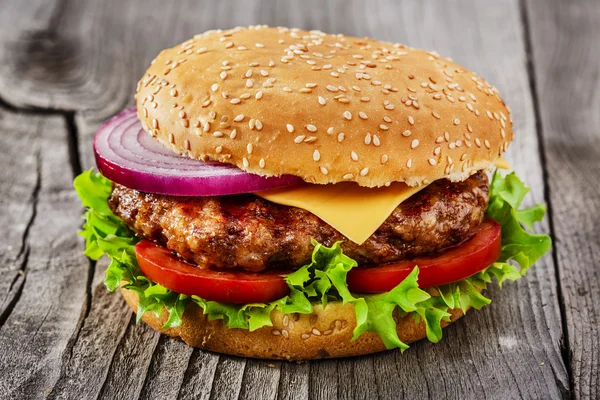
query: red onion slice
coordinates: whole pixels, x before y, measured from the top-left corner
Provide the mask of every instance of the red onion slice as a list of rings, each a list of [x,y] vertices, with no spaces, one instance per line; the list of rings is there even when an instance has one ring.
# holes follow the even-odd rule
[[[98,169],[106,178],[132,189],[144,192],[180,196],[215,196],[247,193],[294,185],[303,182],[301,178],[289,175],[269,178],[246,172],[233,165],[216,162],[204,162],[179,155],[156,141],[143,129],[136,112],[135,108],[128,108],[101,126],[94,138],[94,152]]]

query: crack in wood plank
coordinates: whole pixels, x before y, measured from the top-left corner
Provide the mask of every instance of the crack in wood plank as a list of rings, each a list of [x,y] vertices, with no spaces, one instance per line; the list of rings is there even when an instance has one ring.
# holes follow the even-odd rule
[[[27,268],[30,251],[28,245],[28,240],[31,227],[36,219],[40,188],[41,188],[41,167],[39,150],[36,150],[34,158],[36,162],[35,168],[36,172],[36,178],[35,185],[31,194],[31,212],[30,217],[23,232],[21,242],[21,247],[17,255],[17,260],[21,259],[19,266],[15,274],[14,278],[9,287],[7,297],[11,297],[5,307],[3,303],[0,307],[0,330],[8,318],[16,305],[21,295],[26,279]],[[17,282],[20,282],[12,296],[11,295],[14,287]]]
[[[533,107],[535,119],[536,131],[542,168],[543,179],[544,185],[543,189],[544,199],[547,206],[547,216],[549,227],[549,234],[553,240],[553,244],[551,251],[557,283],[561,281],[561,274],[558,262],[556,236],[554,226],[554,212],[550,195],[547,156],[543,138],[543,124],[540,113],[540,108],[539,95],[533,60],[533,53],[530,22],[526,2],[526,0],[519,0],[519,7],[523,28],[523,39],[527,56],[526,62],[530,88],[533,100]],[[558,303],[561,319],[561,332],[563,337],[561,341],[561,353],[568,376],[568,386],[565,386],[563,382],[557,379],[557,383],[561,391],[564,398],[568,398],[574,390],[574,384],[571,366],[571,352],[569,344],[569,334],[567,324],[567,314],[565,308],[565,301],[561,285],[558,283],[557,288]]]

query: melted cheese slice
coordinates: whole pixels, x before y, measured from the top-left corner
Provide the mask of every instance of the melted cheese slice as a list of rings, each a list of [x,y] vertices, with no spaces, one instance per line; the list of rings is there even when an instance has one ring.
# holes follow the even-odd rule
[[[403,183],[394,183],[388,187],[376,188],[368,188],[359,186],[354,183],[345,182],[331,185],[302,184],[296,186],[259,192],[254,194],[274,203],[301,208],[314,214],[352,241],[358,244],[364,243],[383,223],[390,215],[397,206],[427,186],[411,187]],[[496,168],[510,169],[510,165],[500,156],[495,163]]]
[[[503,169],[509,170],[512,169],[509,163],[502,157],[498,157],[496,160],[494,165],[498,168]]]
[[[403,183],[392,183],[389,187],[375,188],[360,187],[356,183],[344,182],[331,185],[302,184],[288,188],[277,189],[254,193],[267,200],[275,203],[304,209],[316,215],[355,243],[362,244],[376,231],[398,205],[425,187],[410,187]]]

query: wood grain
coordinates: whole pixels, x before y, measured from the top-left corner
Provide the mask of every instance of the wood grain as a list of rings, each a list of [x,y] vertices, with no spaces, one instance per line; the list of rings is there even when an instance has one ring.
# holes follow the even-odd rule
[[[527,1],[527,11],[533,51],[533,66],[546,159],[553,225],[557,238],[555,249],[568,336],[568,361],[572,376],[574,398],[600,398],[600,239],[600,161],[600,81],[599,77],[600,31],[600,8],[596,0],[567,2],[553,1],[551,7],[538,1]]]
[[[20,267],[40,269],[41,260],[66,252],[73,266],[49,280],[63,283],[62,297],[74,296],[69,309],[58,316],[59,301],[48,297],[53,325],[41,323],[54,334],[47,350],[45,342],[26,342],[25,354],[46,354],[39,360],[25,362],[9,379],[0,378],[0,397],[43,392],[53,398],[328,398],[560,398],[569,396],[569,377],[561,355],[562,336],[559,291],[565,299],[569,345],[573,352],[570,362],[577,396],[598,397],[598,359],[585,353],[598,349],[598,327],[589,325],[598,320],[598,278],[594,271],[598,257],[596,213],[590,218],[597,192],[594,140],[598,131],[598,113],[582,112],[598,106],[592,59],[583,58],[580,47],[569,45],[581,35],[589,55],[593,53],[599,7],[572,6],[564,12],[555,0],[555,11],[546,11],[542,2],[531,1],[528,6],[536,68],[542,102],[543,145],[556,161],[547,160],[560,276],[570,279],[557,287],[555,264],[551,255],[538,262],[526,279],[486,293],[494,302],[480,312],[473,312],[444,331],[445,338],[440,344],[418,343],[402,355],[396,351],[358,358],[298,364],[240,359],[203,352],[133,324],[131,314],[118,294],[109,294],[101,284],[104,263],[96,265],[88,314],[86,310],[86,261],[82,258],[79,240],[73,235],[78,225],[77,200],[52,210],[52,217],[71,247],[50,254],[47,246],[35,252],[31,238],[40,238],[34,204],[61,204],[44,185],[44,172],[66,185],[67,156],[42,163],[57,147],[44,148],[63,130],[51,130],[64,119],[52,116],[12,116],[0,122],[12,129],[27,121],[44,121],[39,137],[30,132],[28,138],[10,145],[21,150],[7,161],[0,159],[0,182],[15,188],[3,201],[12,211],[0,213],[0,221],[16,228],[9,230],[6,242],[13,248],[0,252],[0,268],[10,274],[0,280],[0,352],[0,373],[17,365],[17,352],[9,350],[23,333],[13,327],[25,310],[35,309],[31,321],[39,325],[46,310],[38,306],[31,290],[41,289],[15,273]],[[418,1],[293,1],[244,0],[163,2],[159,0],[30,2],[31,9],[22,2],[0,0],[0,26],[14,26],[0,33],[0,97],[17,106],[73,113],[83,168],[92,166],[91,137],[101,122],[131,102],[135,84],[153,57],[161,50],[204,30],[259,23],[293,26],[401,42],[437,51],[474,70],[497,86],[514,113],[516,139],[509,151],[511,164],[533,188],[527,204],[547,201],[542,160],[539,154],[537,123],[527,64],[527,32],[518,0],[489,1],[463,0],[450,2]],[[575,115],[557,107],[573,76],[559,73],[569,66],[595,84],[583,87],[587,102],[574,95],[568,99],[581,107]],[[41,187],[37,190],[38,175],[19,154],[38,154]],[[557,56],[548,38],[559,42],[569,61]],[[577,32],[569,32],[571,42],[551,35],[564,34],[574,24],[582,25]],[[537,228],[547,232],[551,229],[546,221]],[[584,201],[574,193],[587,193]],[[37,365],[53,367],[48,370],[37,369]],[[75,277],[66,283],[67,272]],[[576,200],[581,207],[568,207]],[[34,221],[20,226],[17,221]]]
[[[66,123],[64,117],[47,115],[39,116],[0,109],[0,134],[1,148],[16,150],[1,158],[0,176],[3,192],[0,209],[0,222],[7,232],[4,236],[8,249],[0,251],[0,265],[3,302],[0,311],[3,317],[0,328],[0,398],[40,398],[46,395],[58,377],[62,356],[71,345],[85,312],[88,262],[82,254],[82,244],[74,234],[80,224],[80,205],[72,189],[72,175],[69,169]]]

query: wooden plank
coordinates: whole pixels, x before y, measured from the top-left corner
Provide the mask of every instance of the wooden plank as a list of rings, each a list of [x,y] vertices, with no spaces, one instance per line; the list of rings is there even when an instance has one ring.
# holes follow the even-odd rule
[[[173,339],[162,334],[152,357],[152,361],[140,397],[144,399],[169,400],[177,398],[184,378],[184,373],[192,355],[193,349],[181,341]]]
[[[280,379],[280,369],[283,362],[277,362],[266,360],[259,360],[249,359],[246,364],[242,381],[247,384],[242,385],[239,398],[246,399],[269,399],[274,400],[277,398]]]
[[[527,13],[532,47],[533,69],[541,119],[543,145],[546,151],[546,163],[553,224],[556,237],[555,253],[559,270],[561,296],[563,301],[567,332],[568,364],[572,375],[573,394],[575,398],[600,398],[600,330],[599,326],[600,306],[600,279],[598,275],[598,261],[600,257],[600,211],[600,145],[600,123],[599,114],[600,106],[598,70],[600,47],[600,3],[593,0],[544,2],[527,1]]]
[[[99,397],[109,399],[119,398],[124,399],[129,399],[138,398],[142,389],[152,358],[146,357],[148,350],[155,350],[161,335],[145,324],[139,326],[129,323],[127,330],[115,353],[107,379],[104,384]],[[134,314],[131,319],[135,319]]]
[[[0,139],[3,149],[11,149],[8,155],[1,158],[0,176],[3,192],[0,209],[0,221],[7,229],[4,236],[10,249],[1,252],[2,296],[18,291],[14,304],[3,300],[2,309],[3,320],[0,326],[0,398],[44,398],[58,377],[62,355],[68,348],[78,331],[85,309],[88,262],[83,256],[81,243],[74,233],[80,224],[80,205],[72,188],[65,118],[58,116],[15,113],[0,108]],[[21,270],[23,275],[18,278],[17,269]]]
[[[129,327],[130,314],[117,294],[108,294],[95,280],[91,311],[69,357],[65,357],[61,377],[50,397],[86,398],[107,394],[106,388],[122,388],[124,381],[115,375],[133,365],[147,366],[130,375],[131,395],[139,393],[151,395],[165,381],[165,397],[244,397],[263,392],[256,382],[263,382],[267,388],[277,387],[277,396],[283,398],[383,397],[426,397],[446,393],[450,397],[472,398],[523,397],[558,398],[568,390],[567,376],[560,354],[560,319],[555,293],[554,265],[548,257],[533,269],[527,280],[488,292],[495,302],[480,313],[472,313],[446,330],[444,341],[439,344],[419,343],[403,355],[394,352],[353,359],[300,364],[278,363],[279,368],[264,368],[264,364],[198,351],[186,351],[170,339],[159,340],[155,348],[135,343],[136,337],[145,337],[145,328]],[[74,75],[37,85],[36,92],[18,90],[6,98],[19,104],[44,106],[83,111],[76,114],[84,167],[91,165],[91,135],[101,121],[130,101],[136,81],[154,55],[161,49],[210,28],[250,24],[259,21],[273,25],[286,25],[400,41],[419,47],[435,48],[442,54],[452,56],[496,84],[513,108],[518,137],[511,150],[518,173],[534,186],[532,201],[543,201],[543,180],[537,150],[534,115],[528,85],[522,30],[504,26],[519,27],[520,16],[517,0],[481,4],[465,0],[451,4],[427,2],[294,2],[245,1],[191,2],[178,6],[156,1],[152,2],[67,2],[61,11],[57,37],[77,41],[78,47],[69,70],[86,77],[85,82],[74,81]],[[160,361],[173,359],[172,350],[183,357],[163,372]],[[4,72],[0,78],[0,90],[9,88]]]
[[[72,54],[73,44],[58,34],[56,28],[59,21],[58,17],[61,13],[60,0],[36,0],[22,1],[0,0],[0,24],[3,28],[0,34],[0,91],[8,102],[19,107],[54,108],[55,103],[49,95],[46,89],[50,86],[63,81],[63,77],[70,72],[68,67],[73,65]],[[31,95],[39,91],[42,87],[42,94],[37,100]]]

